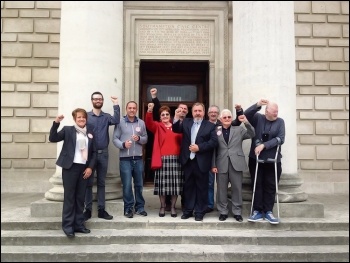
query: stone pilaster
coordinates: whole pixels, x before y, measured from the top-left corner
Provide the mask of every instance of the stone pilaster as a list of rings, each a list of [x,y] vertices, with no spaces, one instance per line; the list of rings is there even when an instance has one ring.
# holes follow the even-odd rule
[[[233,88],[232,109],[235,104],[241,104],[244,110],[255,103],[262,97],[279,104],[279,116],[285,120],[286,130],[285,142],[282,146],[282,176],[279,184],[280,202],[292,202],[305,201],[308,197],[300,188],[302,181],[298,175],[297,164],[296,106],[296,85],[295,62],[294,17],[294,5],[292,1],[284,2],[262,2],[256,1],[246,2],[232,1],[233,17],[233,37],[232,41],[233,67]],[[250,177],[246,174],[244,178],[244,200],[251,200]],[[250,143],[245,142],[244,148],[248,155]]]

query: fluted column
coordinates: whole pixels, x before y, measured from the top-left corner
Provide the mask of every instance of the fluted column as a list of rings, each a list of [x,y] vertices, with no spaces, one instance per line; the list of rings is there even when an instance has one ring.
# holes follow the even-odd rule
[[[298,175],[297,164],[297,143],[296,120],[296,86],[295,63],[294,8],[294,4],[291,0],[287,2],[255,1],[244,2],[238,1],[232,1],[233,19],[233,37],[232,41],[233,67],[233,92],[232,105],[239,103],[246,109],[263,97],[279,104],[279,116],[285,120],[286,130],[285,142],[282,146],[282,174],[279,185],[279,192],[280,202],[292,202],[305,201],[308,197],[300,188],[302,181]],[[243,196],[244,200],[251,200],[250,176],[246,173],[244,177],[244,191]],[[250,141],[244,143],[245,153],[249,153]]]
[[[58,113],[65,116],[61,126],[74,124],[71,113],[75,108],[80,107],[90,111],[92,107],[90,97],[93,92],[100,91],[105,97],[103,111],[113,114],[113,105],[110,99],[111,95],[118,96],[120,104],[122,103],[123,63],[123,1],[105,2],[106,1],[95,2],[62,1],[61,13],[60,48],[59,83],[59,102]],[[109,164],[106,182],[106,200],[121,198],[122,194],[121,183],[118,166],[119,162],[119,152],[111,142],[109,148]],[[45,193],[45,199],[56,201],[63,201],[63,190],[61,168],[57,167],[54,175],[49,179],[54,187]],[[57,143],[57,157],[60,152],[63,143]],[[94,199],[96,198],[96,187],[93,187]],[[112,137],[113,127],[110,127],[110,137]]]

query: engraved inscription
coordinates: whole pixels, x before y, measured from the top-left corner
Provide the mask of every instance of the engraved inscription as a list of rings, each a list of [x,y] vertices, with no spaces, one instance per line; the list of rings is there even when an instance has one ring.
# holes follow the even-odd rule
[[[210,55],[210,24],[139,24],[138,29],[138,39],[139,55]]]

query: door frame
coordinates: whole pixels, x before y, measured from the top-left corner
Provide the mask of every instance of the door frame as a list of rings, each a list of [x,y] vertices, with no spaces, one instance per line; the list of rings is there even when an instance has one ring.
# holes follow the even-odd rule
[[[140,68],[140,81],[139,86],[141,87],[139,105],[139,116],[144,119],[148,106],[147,106],[151,101],[149,94],[149,88],[155,85],[195,85],[197,89],[197,97],[192,101],[168,101],[162,100],[160,101],[161,105],[165,105],[171,107],[171,115],[173,118],[174,111],[180,103],[188,106],[189,112],[187,118],[192,116],[191,110],[192,106],[195,102],[202,102],[207,110],[209,106],[209,61],[195,61],[197,62],[187,61],[182,62],[176,61],[155,61],[147,60],[145,61],[141,61]],[[145,163],[144,176],[144,183],[153,183],[154,176],[154,172],[150,169],[153,143],[154,138],[152,133],[148,131],[148,141],[144,148],[143,154]],[[158,94],[162,93],[161,87],[158,87]]]
[[[219,105],[224,108],[230,108],[232,105],[232,101],[229,96],[231,90],[228,86],[229,66],[229,42],[228,38],[230,34],[227,33],[229,29],[228,22],[228,6],[224,5],[220,2],[213,2],[214,8],[204,8],[199,2],[192,7],[179,10],[169,6],[170,2],[164,1],[160,1],[159,6],[155,8],[153,2],[145,2],[141,5],[124,5],[124,52],[123,67],[124,71],[123,86],[123,103],[133,100],[140,101],[140,62],[145,59],[156,60],[200,61],[209,61],[209,91],[208,104],[212,104]],[[190,25],[194,23],[204,23],[210,25],[210,50],[209,54],[188,55],[184,54],[175,55],[169,54],[164,55],[160,53],[147,55],[141,53],[138,38],[139,26],[146,23],[153,24],[165,23],[179,25]],[[163,38],[160,34],[158,38]]]

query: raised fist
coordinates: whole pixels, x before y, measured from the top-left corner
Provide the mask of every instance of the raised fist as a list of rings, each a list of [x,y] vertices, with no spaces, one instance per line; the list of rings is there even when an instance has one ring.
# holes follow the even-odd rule
[[[182,115],[183,113],[181,109],[179,108],[178,107],[175,111],[175,117],[179,119]]]
[[[260,99],[257,104],[259,107],[264,106],[262,105],[266,105],[270,102],[266,99]]]
[[[238,115],[238,120],[241,122],[246,123],[247,121],[247,119],[245,115],[240,115],[239,117]]]
[[[60,123],[64,118],[64,115],[60,114],[62,115],[58,115],[55,120],[56,123]]]
[[[242,110],[241,109],[241,104],[235,104],[235,107],[236,111]]]
[[[148,103],[148,111],[151,112],[152,112],[154,107],[154,103]]]
[[[118,97],[114,96],[111,96],[111,101],[112,101],[114,105],[118,105]]]
[[[150,93],[153,99],[154,98],[157,96],[157,89],[156,88],[152,88],[150,89]]]

